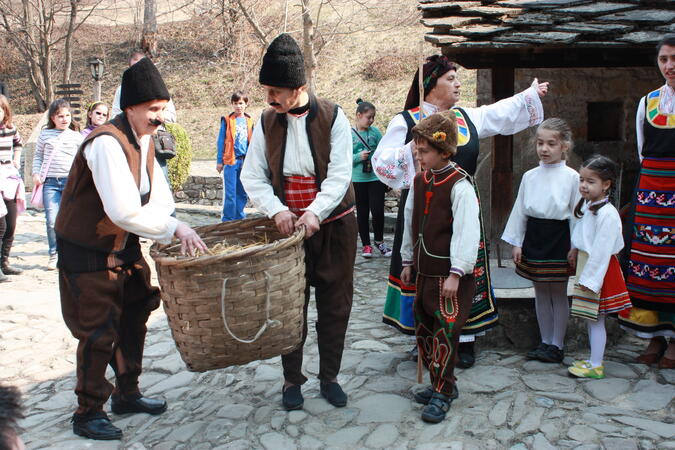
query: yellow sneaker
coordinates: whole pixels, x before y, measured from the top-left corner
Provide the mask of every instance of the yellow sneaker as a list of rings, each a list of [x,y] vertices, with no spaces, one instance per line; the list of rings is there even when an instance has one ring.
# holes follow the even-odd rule
[[[600,379],[604,378],[604,366],[592,367],[587,363],[582,367],[574,366],[574,365],[568,368],[568,372],[577,377],[583,378],[587,378]]]
[[[575,360],[572,365],[573,367],[584,368],[590,368],[592,367],[590,361],[588,360]]]

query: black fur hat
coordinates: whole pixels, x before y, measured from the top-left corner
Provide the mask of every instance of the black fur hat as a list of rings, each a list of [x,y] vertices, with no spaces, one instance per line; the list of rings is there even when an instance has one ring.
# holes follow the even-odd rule
[[[264,56],[259,76],[259,80],[260,84],[277,87],[291,88],[294,89],[302,86],[306,84],[303,55],[296,41],[288,34],[282,33],[270,44]]]
[[[170,100],[170,94],[158,70],[149,58],[143,58],[123,72],[122,79],[120,101],[120,109],[124,110],[125,108],[146,102],[152,100]]]

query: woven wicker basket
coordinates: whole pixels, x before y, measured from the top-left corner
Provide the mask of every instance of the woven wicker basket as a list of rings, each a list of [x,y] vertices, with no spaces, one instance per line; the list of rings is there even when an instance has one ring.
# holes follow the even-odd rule
[[[289,353],[300,344],[302,335],[305,282],[304,250],[303,246],[304,230],[300,230],[288,238],[280,234],[272,221],[266,218],[253,218],[200,227],[195,229],[208,246],[226,240],[229,245],[236,243],[260,242],[264,235],[269,243],[218,255],[208,255],[192,258],[179,256],[177,244],[152,246],[150,253],[155,262],[162,291],[163,304],[174,339],[182,358],[190,370],[199,372],[241,364]]]

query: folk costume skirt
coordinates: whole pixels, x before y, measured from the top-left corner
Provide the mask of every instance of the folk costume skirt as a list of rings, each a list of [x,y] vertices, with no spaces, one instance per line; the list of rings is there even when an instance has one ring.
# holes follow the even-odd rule
[[[400,279],[402,264],[400,252],[402,241],[404,222],[404,207],[409,190],[403,189],[401,193],[395,231],[388,283],[387,295],[384,308],[383,322],[393,326],[403,333],[411,335],[415,335],[415,323],[413,307],[416,291],[415,285],[405,285]],[[489,329],[497,325],[498,315],[490,275],[488,246],[485,237],[482,212],[480,216],[481,232],[481,238],[475,267],[473,273],[475,287],[469,316],[462,329],[462,336],[472,336],[484,334]],[[473,185],[478,196],[478,191],[475,184]]]
[[[388,280],[387,294],[384,309],[383,318],[383,322],[396,328],[404,334],[415,335],[415,324],[413,310],[413,306],[416,290],[415,285],[406,285],[401,281],[400,276],[402,269],[402,260],[400,252],[402,244],[402,240],[404,224],[404,207],[410,190],[404,188],[401,192],[395,230],[392,254],[390,262],[390,270]]]
[[[516,273],[520,276],[535,282],[566,282],[572,273],[567,260],[567,255],[570,249],[570,233],[568,220],[557,220],[528,217],[525,236],[522,247],[521,262],[516,264]]]
[[[642,161],[638,184],[634,201],[634,213],[626,272],[626,281],[633,308],[620,314],[620,324],[625,328],[641,337],[666,336],[675,337],[675,157],[645,157]]]
[[[612,254],[607,271],[605,275],[600,293],[597,294],[589,290],[581,289],[576,283],[572,297],[572,306],[570,311],[571,315],[596,321],[599,314],[609,314],[616,313],[631,308],[631,304],[620,265],[616,256]],[[579,250],[576,273],[577,279],[581,275],[588,259],[588,253]]]

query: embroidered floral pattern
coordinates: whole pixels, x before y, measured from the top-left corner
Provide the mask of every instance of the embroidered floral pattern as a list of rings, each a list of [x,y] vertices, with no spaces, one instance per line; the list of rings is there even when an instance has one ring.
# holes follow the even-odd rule
[[[639,190],[637,194],[637,201],[641,204],[646,206],[661,207],[673,207],[675,204],[675,194],[670,191]]]
[[[662,266],[645,264],[637,262],[631,261],[629,263],[629,271],[636,276],[643,279],[649,279],[657,281],[664,281],[671,282],[675,281],[675,267],[671,266]]]
[[[653,225],[648,225],[636,224],[634,228],[634,239],[643,242],[654,245],[675,245],[675,228]]]
[[[539,123],[539,118],[536,106],[534,100],[531,95],[526,92],[523,94],[525,103],[529,116],[529,128]]]

